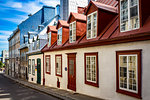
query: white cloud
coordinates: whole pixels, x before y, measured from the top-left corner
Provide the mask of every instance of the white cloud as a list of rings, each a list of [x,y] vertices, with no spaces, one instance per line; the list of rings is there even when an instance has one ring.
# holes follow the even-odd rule
[[[55,7],[57,4],[60,4],[59,0],[40,0],[38,1],[44,4],[44,5],[51,6]]]
[[[0,35],[0,39],[6,39],[10,36],[9,35],[5,36],[7,35]]]
[[[13,32],[11,31],[10,31],[0,30],[0,33],[7,35],[9,35]]]
[[[8,41],[0,41],[0,43],[8,43]],[[3,48],[4,48],[4,47],[3,46]]]
[[[16,8],[22,8],[22,3],[18,2],[14,3],[13,4],[11,7]]]

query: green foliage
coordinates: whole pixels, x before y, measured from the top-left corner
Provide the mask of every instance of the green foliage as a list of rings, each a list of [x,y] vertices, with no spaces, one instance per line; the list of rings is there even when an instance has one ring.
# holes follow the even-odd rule
[[[4,65],[0,60],[0,67],[1,69]]]

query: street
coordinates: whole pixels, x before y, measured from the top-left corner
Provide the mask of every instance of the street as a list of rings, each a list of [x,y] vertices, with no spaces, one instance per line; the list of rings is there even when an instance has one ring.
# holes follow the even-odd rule
[[[14,81],[7,78],[0,73],[0,100],[59,100],[59,99],[49,95],[42,93],[32,89],[26,87],[14,82]]]

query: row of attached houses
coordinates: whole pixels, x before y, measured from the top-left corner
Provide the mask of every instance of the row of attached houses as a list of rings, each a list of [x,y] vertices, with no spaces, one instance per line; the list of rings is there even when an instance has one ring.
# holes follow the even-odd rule
[[[149,100],[150,96],[150,83],[149,79],[150,73],[149,74],[150,66],[149,68],[150,62],[149,63],[150,55],[150,17],[149,0],[99,0],[99,2],[91,1],[86,8],[84,14],[75,13],[71,13],[67,21],[59,20],[56,26],[47,26],[47,38],[39,38],[43,36],[38,36],[32,39],[37,40],[40,45],[36,44],[39,48],[33,52],[28,52],[28,77],[29,82],[37,83],[43,85],[62,89],[96,97],[105,99],[114,100]]]

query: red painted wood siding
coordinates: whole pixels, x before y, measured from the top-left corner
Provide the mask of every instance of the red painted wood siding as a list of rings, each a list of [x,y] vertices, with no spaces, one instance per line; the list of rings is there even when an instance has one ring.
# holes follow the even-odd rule
[[[53,44],[57,39],[57,33],[55,32],[51,32],[51,45],[53,45]]]

